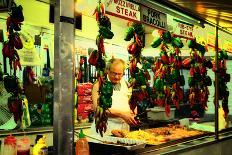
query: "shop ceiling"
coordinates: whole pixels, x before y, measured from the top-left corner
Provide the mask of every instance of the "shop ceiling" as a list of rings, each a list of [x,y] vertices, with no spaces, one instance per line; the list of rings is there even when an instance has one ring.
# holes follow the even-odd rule
[[[152,0],[154,1],[165,5],[176,10],[198,19],[205,21],[213,25],[217,25],[221,28],[225,30],[230,32],[232,35],[232,0]]]

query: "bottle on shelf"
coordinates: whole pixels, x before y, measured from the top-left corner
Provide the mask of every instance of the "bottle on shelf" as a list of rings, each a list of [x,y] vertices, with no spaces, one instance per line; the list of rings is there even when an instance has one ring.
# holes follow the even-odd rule
[[[16,155],[17,153],[17,147],[16,143],[17,141],[15,137],[11,135],[9,136],[7,136],[4,140],[3,153],[1,154],[6,155]]]
[[[17,141],[17,155],[30,155],[30,142],[29,138],[25,137],[22,138]]]
[[[89,152],[89,145],[87,140],[84,134],[82,129],[81,129],[79,134],[79,138],[76,143],[76,155],[87,155],[91,154]]]
[[[33,148],[33,155],[48,155],[48,148],[45,142],[45,136],[43,136],[43,137],[39,139]]]

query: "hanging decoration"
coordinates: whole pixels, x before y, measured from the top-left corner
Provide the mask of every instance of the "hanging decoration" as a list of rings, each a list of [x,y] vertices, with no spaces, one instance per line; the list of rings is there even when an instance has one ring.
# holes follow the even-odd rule
[[[24,86],[27,85],[34,83],[36,80],[36,76],[31,66],[26,66],[23,70],[23,84]]]
[[[7,19],[6,24],[7,28],[8,40],[4,43],[2,51],[4,58],[9,58],[9,60],[10,68],[14,70],[14,74],[16,74],[16,71],[18,67],[21,71],[21,68],[20,59],[18,54],[17,51],[18,50],[23,48],[23,45],[18,33],[21,29],[22,22],[24,21],[24,18],[22,10],[23,10],[22,6],[21,5],[17,6],[13,1],[12,3],[11,10],[9,13],[10,16]]]
[[[124,38],[125,41],[133,41],[128,45],[127,49],[129,54],[131,55],[130,60],[130,66],[129,68],[130,72],[130,76],[129,83],[131,84],[132,90],[132,95],[129,102],[131,110],[135,113],[135,109],[137,108],[137,116],[141,116],[140,117],[135,117],[138,122],[142,115],[140,114],[144,113],[145,115],[146,110],[149,106],[150,100],[150,96],[152,93],[149,84],[148,80],[150,80],[150,75],[148,71],[148,68],[150,68],[150,65],[147,60],[142,57],[142,50],[144,46],[143,43],[143,39],[145,32],[144,25],[139,22],[129,22],[126,34]]]
[[[183,89],[180,87],[185,85],[185,82],[184,77],[181,73],[182,65],[181,53],[180,48],[182,48],[183,44],[180,38],[173,37],[173,36],[169,31],[163,32],[165,31],[159,31],[159,35],[161,35],[155,38],[151,45],[154,48],[160,47],[160,57],[156,58],[152,70],[154,73],[154,79],[153,92],[154,92],[152,96],[154,105],[157,106],[165,107],[165,111],[167,116],[170,116],[170,105],[172,104],[176,106],[176,108],[179,108],[180,103],[182,103],[184,94]]]
[[[218,70],[219,92],[219,100],[223,101],[222,102],[222,106],[224,113],[224,117],[227,118],[228,118],[229,110],[228,105],[229,91],[227,86],[227,82],[230,82],[230,74],[227,73],[226,59],[227,61],[228,59],[227,51],[223,50],[222,50],[218,52]],[[216,71],[216,64],[214,59],[213,62],[213,67],[212,69],[215,73]]]
[[[206,59],[204,55],[207,50],[208,49],[204,46],[196,42],[196,40],[190,40],[188,43],[188,47],[191,48],[190,57],[186,58],[183,62],[183,65],[185,68],[189,68],[189,75],[190,75],[188,79],[189,89],[189,97],[188,95],[189,102],[191,107],[195,104],[200,104],[205,111],[207,109],[207,105],[209,93],[208,86],[211,86],[212,84],[211,78],[207,75],[207,68],[212,68],[212,64],[210,60]]]
[[[97,50],[93,50],[90,54],[90,56],[88,60],[89,64],[95,66],[97,71],[97,81],[99,84],[99,96],[98,103],[95,114],[95,122],[96,130],[97,134],[99,132],[101,136],[103,136],[103,132],[106,132],[107,128],[107,122],[108,118],[107,113],[106,111],[112,106],[112,102],[113,86],[112,84],[107,78],[105,67],[106,67],[105,56],[104,38],[105,39],[112,39],[114,35],[112,31],[111,30],[111,24],[110,19],[106,16],[105,11],[105,7],[103,3],[101,3],[101,0],[99,0],[96,8],[94,12],[99,29],[98,34],[96,38],[96,44],[98,48]]]
[[[84,70],[84,66],[83,66],[85,61],[84,58],[81,58],[79,62],[79,67],[77,77],[78,82],[81,83],[83,82]]]

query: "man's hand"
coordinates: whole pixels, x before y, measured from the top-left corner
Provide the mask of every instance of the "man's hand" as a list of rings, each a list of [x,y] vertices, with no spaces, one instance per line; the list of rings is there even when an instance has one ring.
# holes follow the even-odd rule
[[[133,113],[127,112],[125,112],[121,114],[121,118],[127,123],[130,125],[134,126],[138,125],[138,122],[134,119],[135,115]]]

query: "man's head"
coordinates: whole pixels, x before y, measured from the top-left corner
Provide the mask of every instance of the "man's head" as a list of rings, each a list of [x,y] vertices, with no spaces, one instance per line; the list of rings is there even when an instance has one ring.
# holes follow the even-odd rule
[[[125,62],[121,59],[118,59],[114,58],[110,60],[109,61],[107,65],[107,70],[108,76],[111,82],[115,84],[119,83],[122,78],[124,74],[124,71],[126,66]]]

